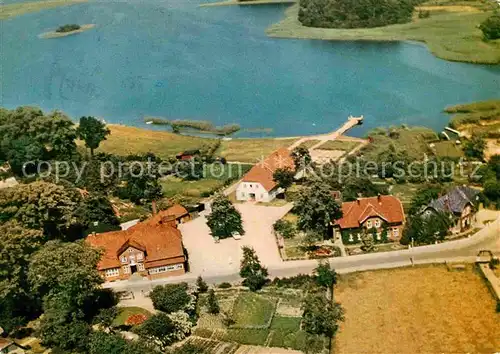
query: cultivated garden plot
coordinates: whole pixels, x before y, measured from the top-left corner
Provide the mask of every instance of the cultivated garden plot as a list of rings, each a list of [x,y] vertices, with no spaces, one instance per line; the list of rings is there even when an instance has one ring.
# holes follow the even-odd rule
[[[199,311],[200,316],[197,326],[193,332],[194,336],[206,338],[212,340],[237,343],[245,345],[255,345],[267,347],[275,347],[288,348],[303,351],[306,347],[306,333],[301,330],[301,311],[300,307],[302,296],[302,291],[279,290],[269,288],[256,294],[245,290],[239,291],[218,291],[216,294],[221,311],[218,315],[209,314],[206,307],[207,301],[207,296],[200,296]],[[224,318],[230,318],[232,323],[228,325]],[[327,339],[323,348],[327,348]]]

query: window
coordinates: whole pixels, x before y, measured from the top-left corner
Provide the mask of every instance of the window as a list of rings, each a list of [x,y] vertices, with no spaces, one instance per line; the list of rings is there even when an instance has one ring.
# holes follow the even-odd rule
[[[129,248],[128,251],[130,253],[134,252],[133,251],[133,248]]]
[[[249,187],[252,188],[252,184],[250,184]]]
[[[138,270],[140,271],[144,271],[145,267],[144,269],[144,264],[142,263],[138,263]]]
[[[105,272],[105,276],[108,277],[118,276],[119,274],[119,268],[115,268],[111,269],[106,269]]]
[[[381,225],[380,219],[376,219],[375,222],[375,227],[379,228]]]
[[[366,224],[367,224],[367,228],[371,228],[372,226],[372,221],[370,220],[368,220]]]
[[[381,234],[379,231],[376,236],[377,241],[378,240],[381,240]]]
[[[353,235],[351,234],[349,234],[349,242],[353,242],[354,240],[353,239]]]
[[[392,229],[393,233],[393,236],[398,237],[399,235],[399,230],[398,228],[394,228]]]
[[[128,274],[130,271],[130,270],[129,266],[124,266],[122,267],[123,271],[124,274]]]
[[[121,262],[123,263],[127,263],[128,261],[126,256],[122,256],[121,258]]]
[[[137,258],[138,260],[142,260],[143,258],[143,253],[142,252],[137,254]]]
[[[361,235],[359,232],[357,235],[357,240],[360,241],[361,241]]]
[[[177,264],[175,265],[171,265],[153,268],[149,270],[149,273],[152,274],[160,273],[177,270],[179,269],[183,269],[183,264]]]

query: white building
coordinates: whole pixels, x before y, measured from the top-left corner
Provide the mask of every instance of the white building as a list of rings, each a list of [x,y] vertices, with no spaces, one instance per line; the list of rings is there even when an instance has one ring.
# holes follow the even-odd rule
[[[252,168],[242,179],[236,190],[236,199],[240,201],[252,201],[267,202],[271,201],[279,194],[283,192],[283,190],[277,186],[276,182],[274,182],[273,175],[277,169],[283,169],[287,168],[293,171],[295,170],[295,166],[289,150],[285,148],[281,148],[270,155],[264,160],[256,164]]]

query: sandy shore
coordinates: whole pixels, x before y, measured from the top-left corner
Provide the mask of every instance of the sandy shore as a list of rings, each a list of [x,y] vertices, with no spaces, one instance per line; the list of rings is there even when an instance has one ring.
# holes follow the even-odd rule
[[[58,7],[84,3],[89,0],[47,0],[43,1],[26,2],[1,5],[0,20],[25,14],[40,11],[46,9]]]
[[[43,33],[39,35],[40,38],[47,39],[63,37],[83,32],[91,29],[95,27],[95,24],[86,24],[84,25],[83,25],[77,30],[66,32],[58,32],[54,31]]]

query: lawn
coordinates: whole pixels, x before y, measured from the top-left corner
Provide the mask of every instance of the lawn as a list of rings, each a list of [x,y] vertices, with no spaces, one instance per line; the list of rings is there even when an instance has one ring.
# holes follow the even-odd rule
[[[220,156],[224,157],[229,161],[236,161],[255,164],[255,163],[266,157],[276,150],[282,147],[288,147],[298,139],[292,138],[282,139],[265,138],[261,139],[239,139],[223,140],[220,148],[218,152]]]
[[[430,19],[415,19],[411,23],[372,28],[346,29],[332,29],[305,27],[298,20],[298,13],[299,7],[296,3],[285,11],[285,18],[280,22],[269,27],[266,31],[269,36],[274,37],[331,40],[374,40],[385,41],[412,40],[425,42],[433,54],[443,59],[454,61],[495,64],[500,62],[500,40],[484,42],[478,25],[492,14],[492,11],[486,12],[469,11],[468,9],[451,7],[448,5],[455,5],[450,0],[431,5],[447,5],[442,7],[432,6]],[[492,10],[496,6],[494,2],[488,3],[484,1],[479,7],[478,11],[488,8]],[[475,1],[466,4],[476,6]],[[460,11],[450,11],[450,7]]]
[[[2,4],[0,14],[0,20],[22,15],[28,13],[37,12],[46,9],[76,4],[87,2],[87,0],[45,0],[47,1],[23,2],[6,4]]]
[[[207,196],[213,192],[213,191],[223,187],[225,181],[214,179],[202,179],[194,181],[185,181],[179,178],[170,176],[161,180],[160,184],[161,184],[163,192],[165,197],[170,198],[176,196],[180,196],[193,197],[198,198]]]
[[[447,157],[451,158],[456,159],[460,158],[464,156],[464,154],[460,146],[456,146],[458,145],[453,141],[440,141],[435,143],[434,144],[434,149],[436,156],[441,157]]]
[[[119,312],[117,316],[114,320],[112,324],[114,326],[119,326],[124,325],[127,318],[131,316],[132,315],[139,314],[143,314],[147,316],[147,317],[151,316],[151,314],[148,310],[138,307],[119,307]]]
[[[318,149],[325,150],[340,150],[348,152],[352,150],[360,144],[360,143],[355,141],[329,140],[331,141],[326,141],[325,143],[318,147]]]
[[[484,353],[492,353],[500,349],[500,313],[495,312],[496,303],[483,280],[469,265],[465,271],[448,271],[444,265],[429,266],[365,272],[342,275],[335,291],[335,297],[345,309],[345,321],[341,324],[332,353]]]
[[[233,319],[235,320],[235,327],[264,326],[268,324],[274,313],[276,305],[275,299],[270,299],[255,293],[246,292],[239,295],[236,300],[232,310]]]
[[[193,149],[201,149],[216,143],[216,139],[212,138],[189,136],[171,133],[167,131],[151,130],[121,125],[108,125],[111,131],[106,141],[102,142],[98,151],[120,155],[137,154],[142,154],[151,152],[164,159],[172,158],[180,152]],[[222,140],[220,148],[216,152],[217,156],[225,157],[227,160],[253,164],[263,157],[265,157],[277,149],[291,145],[296,140],[295,138],[285,139],[264,138],[260,139],[240,139]],[[82,146],[82,141],[78,143]]]

